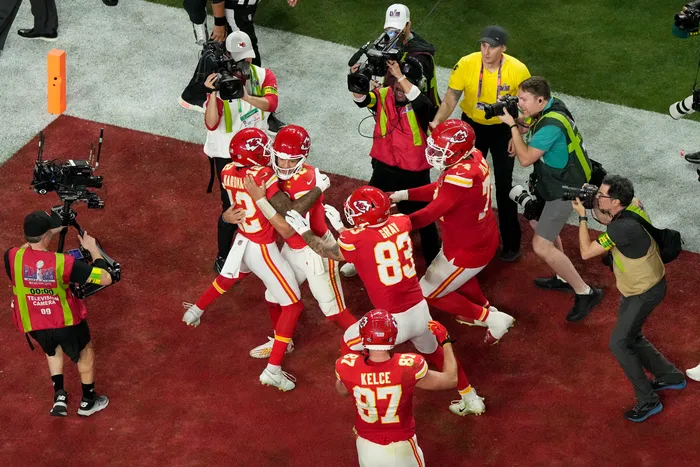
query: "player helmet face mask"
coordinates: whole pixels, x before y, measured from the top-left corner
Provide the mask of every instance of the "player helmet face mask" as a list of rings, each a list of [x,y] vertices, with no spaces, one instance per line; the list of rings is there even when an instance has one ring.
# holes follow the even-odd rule
[[[272,165],[277,176],[282,180],[288,180],[301,170],[310,150],[310,138],[307,132],[303,127],[296,125],[288,125],[279,130],[271,147],[270,151],[272,158]],[[283,160],[297,162],[291,167],[281,167],[279,159]]]
[[[232,161],[237,167],[256,166],[268,166],[270,163],[270,156],[267,149],[269,143],[269,139],[266,133],[260,129],[256,128],[245,128],[236,133],[232,139],[229,147],[229,151]]]
[[[362,345],[369,350],[380,350],[387,351],[392,349],[396,344],[396,340],[398,332],[398,328],[396,320],[388,311],[380,309],[373,309],[362,317],[359,323],[359,330],[362,341]]]
[[[427,139],[426,158],[430,165],[441,171],[455,164],[472,153],[474,149],[475,139],[475,134],[473,128],[465,122],[455,119],[450,119],[438,125]]]
[[[390,215],[391,200],[384,192],[374,187],[367,186],[363,186],[356,189],[348,198],[345,203],[344,209],[347,220],[352,225],[358,227],[365,225],[373,226],[382,224],[387,221]]]

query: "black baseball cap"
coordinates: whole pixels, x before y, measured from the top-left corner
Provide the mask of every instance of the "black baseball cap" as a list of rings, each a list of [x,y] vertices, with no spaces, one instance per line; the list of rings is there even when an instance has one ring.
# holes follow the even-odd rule
[[[508,37],[506,30],[499,26],[495,25],[491,25],[486,27],[481,33],[481,37],[478,42],[485,42],[494,47],[503,45],[503,46],[507,45]]]
[[[43,211],[34,211],[25,217],[24,224],[24,233],[26,237],[40,237],[50,230],[61,226],[61,221],[59,216],[54,215],[50,215]]]

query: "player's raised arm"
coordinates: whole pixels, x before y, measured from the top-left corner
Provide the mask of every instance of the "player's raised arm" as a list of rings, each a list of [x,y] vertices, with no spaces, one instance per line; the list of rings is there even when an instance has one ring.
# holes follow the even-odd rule
[[[257,207],[260,211],[280,235],[285,239],[294,235],[295,231],[275,209],[266,198],[266,189],[265,185],[259,185],[251,175],[245,176],[244,185],[246,190],[254,200]],[[284,194],[278,191],[273,197],[278,195],[287,198]]]
[[[298,212],[294,210],[287,211],[285,219],[287,223],[303,238],[312,250],[321,256],[332,259],[336,261],[346,261],[337,242],[333,241],[326,241],[314,234],[310,227],[308,213],[305,218]]]
[[[452,341],[446,328],[440,323],[436,321],[430,321],[428,326],[430,330],[436,337],[439,344],[444,348],[444,360],[442,372],[428,370],[427,374],[415,386],[428,390],[440,390],[456,388],[458,379],[457,364],[452,347]]]
[[[292,201],[288,196],[281,192],[277,193],[269,199],[270,204],[274,207],[277,212],[281,214],[285,214],[289,211],[293,210],[301,214],[305,214],[310,210],[321,195],[330,185],[330,181],[327,175],[323,174],[316,168],[316,172],[315,176],[316,186],[311,190],[296,200]]]

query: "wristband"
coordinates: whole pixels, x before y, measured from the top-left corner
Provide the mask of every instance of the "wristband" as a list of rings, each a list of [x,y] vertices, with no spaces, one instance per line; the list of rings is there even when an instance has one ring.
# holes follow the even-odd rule
[[[439,344],[442,347],[447,344],[452,344],[457,340],[450,338],[448,335],[448,338]]]
[[[579,222],[585,221],[589,221],[588,220],[587,216],[579,216]]]
[[[511,129],[515,127],[517,128],[518,126],[518,124],[514,124],[510,126]]]
[[[214,17],[214,22],[215,26],[226,26],[227,24],[227,22],[226,17]]]
[[[269,202],[266,198],[261,198],[255,201],[257,206],[263,214],[268,220],[272,218],[277,212],[273,206]]]
[[[405,79],[407,78],[405,76],[401,76],[397,81],[398,82],[400,82],[404,80]]]

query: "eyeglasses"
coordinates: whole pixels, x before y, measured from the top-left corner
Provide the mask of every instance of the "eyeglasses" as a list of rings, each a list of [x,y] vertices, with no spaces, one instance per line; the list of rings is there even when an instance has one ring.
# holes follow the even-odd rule
[[[596,197],[601,198],[605,198],[612,199],[612,197],[607,195],[601,194],[599,191],[596,195]]]

